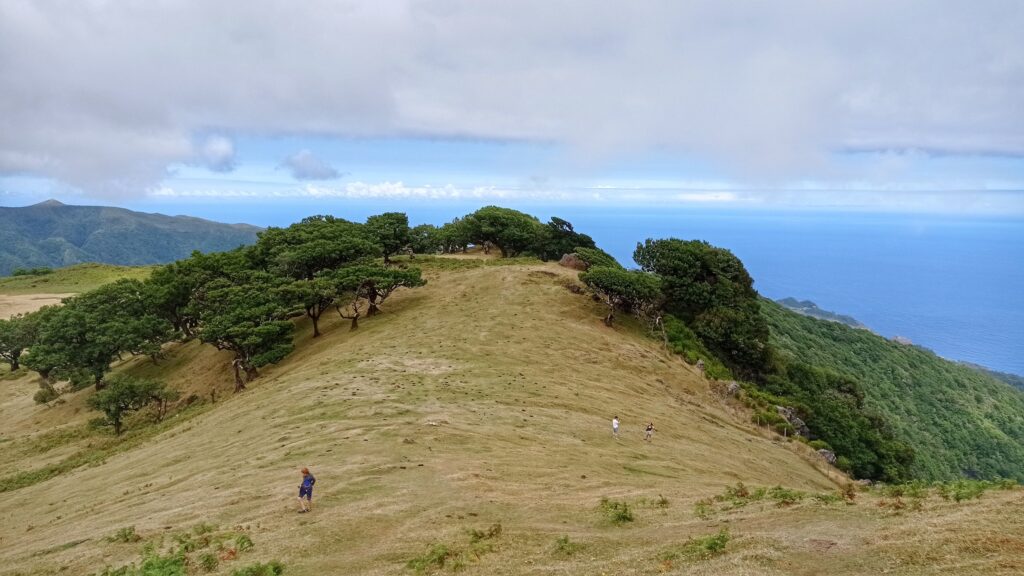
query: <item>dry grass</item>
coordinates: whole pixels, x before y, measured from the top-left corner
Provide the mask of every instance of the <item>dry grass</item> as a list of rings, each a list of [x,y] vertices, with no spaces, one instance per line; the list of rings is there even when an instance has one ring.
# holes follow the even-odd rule
[[[802,447],[756,430],[712,393],[698,374],[630,326],[604,328],[596,303],[563,287],[574,274],[553,264],[521,265],[427,269],[428,287],[398,294],[354,333],[336,317],[322,323],[324,335],[313,341],[307,323],[298,324],[296,352],[239,395],[231,396],[227,360],[207,345],[175,346],[160,367],[136,359],[118,369],[161,375],[178,388],[207,398],[212,385],[220,390],[217,404],[94,467],[84,467],[0,496],[0,572],[31,574],[86,574],[138,558],[138,546],[104,542],[99,537],[131,525],[146,539],[203,522],[247,530],[255,543],[251,561],[282,560],[291,575],[354,574],[413,574],[405,564],[438,543],[461,551],[465,574],[853,574],[1014,573],[1019,561],[1021,491],[997,492],[960,505],[931,500],[921,511],[894,516],[865,494],[853,506],[805,501],[783,508],[767,502],[698,519],[692,505],[739,481],[759,486],[781,485],[810,492],[834,491],[838,484],[812,463]],[[53,408],[32,406],[28,378],[0,386],[0,449],[5,471],[31,469],[53,452],[84,450],[92,439],[73,439],[37,457],[28,450],[49,429],[81,425],[86,391]],[[728,526],[732,538],[720,556],[668,565],[657,558],[665,549],[717,531]],[[306,465],[318,476],[312,515],[295,514],[299,467]],[[620,525],[609,524],[598,505],[602,497],[628,502],[636,520]],[[468,529],[484,530],[498,522],[504,528],[483,553],[469,548]],[[555,541],[564,535],[582,547],[571,555],[554,553]],[[642,442],[642,426],[653,419],[658,430],[652,443]],[[622,439],[611,439],[610,418],[622,419]],[[220,575],[238,567],[221,561]]]

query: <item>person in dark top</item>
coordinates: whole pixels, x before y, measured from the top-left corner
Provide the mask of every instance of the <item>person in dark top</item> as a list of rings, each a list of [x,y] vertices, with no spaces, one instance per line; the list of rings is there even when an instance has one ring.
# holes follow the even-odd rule
[[[313,487],[316,481],[315,477],[310,473],[309,469],[304,467],[301,471],[303,476],[302,483],[299,487],[299,495],[298,497],[300,505],[299,513],[303,513],[311,511],[311,500]]]
[[[645,427],[645,432],[644,441],[651,441],[655,429],[652,421]]]

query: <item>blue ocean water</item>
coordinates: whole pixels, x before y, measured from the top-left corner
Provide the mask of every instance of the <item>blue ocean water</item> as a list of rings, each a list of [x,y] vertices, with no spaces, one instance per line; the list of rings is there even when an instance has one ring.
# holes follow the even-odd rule
[[[569,215],[577,229],[588,233],[620,261],[632,265],[632,252],[639,239],[669,237],[704,240],[729,249],[743,261],[762,295],[775,299],[790,296],[813,301],[825,309],[851,315],[884,337],[903,336],[950,359],[976,363],[997,370],[1024,375],[1024,220],[869,214],[678,211],[621,211],[613,212],[585,212]]]
[[[1024,375],[1024,219],[860,213],[742,210],[623,208],[507,204],[544,219],[554,215],[566,218],[627,266],[633,266],[632,253],[637,242],[647,238],[702,239],[731,250],[743,260],[761,294],[774,299],[790,296],[812,300],[824,309],[851,315],[882,336],[904,336],[946,358],[977,363],[998,370]],[[277,202],[234,204],[215,202],[171,206],[154,203],[135,205],[133,209],[189,214],[221,221],[283,226],[315,213],[327,213],[358,221],[372,214],[394,210],[408,212],[411,222],[440,224],[479,208],[481,202],[354,201],[331,199],[313,202]]]

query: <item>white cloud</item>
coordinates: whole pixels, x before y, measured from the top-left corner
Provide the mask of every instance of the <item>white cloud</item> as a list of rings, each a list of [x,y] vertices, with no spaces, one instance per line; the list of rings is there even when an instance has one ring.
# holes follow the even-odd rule
[[[655,149],[704,158],[750,180],[830,176],[829,154],[836,149],[910,149],[1024,155],[1024,4],[1013,0],[966,2],[950,0],[837,0],[830,2],[723,2],[719,0],[620,2],[530,0],[498,3],[455,0],[360,2],[313,1],[297,4],[269,0],[118,3],[11,0],[0,3],[0,174],[38,174],[94,190],[125,191],[162,179],[168,165],[204,159],[212,169],[231,169],[234,146],[199,146],[194,141],[203,134],[309,135],[347,137],[402,136],[523,139],[563,144],[581,166]]]
[[[235,150],[233,142],[228,138],[221,136],[210,136],[205,141],[200,149],[201,163],[211,170],[217,172],[231,172],[235,167]]]
[[[309,149],[305,149],[284,159],[283,166],[287,167],[295,180],[329,180],[338,178],[342,175],[339,171],[329,164],[316,156]]]

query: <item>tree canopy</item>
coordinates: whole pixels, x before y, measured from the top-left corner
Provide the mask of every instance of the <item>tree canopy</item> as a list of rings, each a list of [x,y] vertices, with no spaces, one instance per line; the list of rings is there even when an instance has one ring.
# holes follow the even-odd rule
[[[516,210],[494,206],[486,206],[467,216],[464,220],[469,241],[480,246],[487,242],[498,248],[503,257],[514,257],[535,247],[543,226],[537,218]]]

